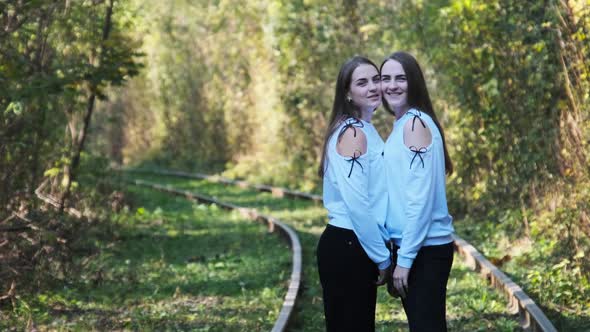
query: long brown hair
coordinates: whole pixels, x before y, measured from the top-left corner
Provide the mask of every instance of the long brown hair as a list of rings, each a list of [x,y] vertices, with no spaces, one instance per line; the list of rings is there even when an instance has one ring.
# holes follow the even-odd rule
[[[326,154],[328,143],[341,121],[351,118],[360,119],[361,117],[361,110],[351,102],[347,100],[347,94],[349,91],[354,70],[359,66],[363,64],[367,64],[373,66],[379,72],[378,68],[372,61],[365,57],[359,56],[354,56],[348,60],[341,66],[337,80],[335,91],[334,101],[327,131],[323,143],[322,156],[319,168],[318,169],[318,175],[322,178],[324,176],[328,160]]]
[[[402,66],[406,74],[408,86],[408,104],[411,108],[415,108],[427,114],[432,118],[440,133],[442,138],[443,144],[445,163],[445,170],[448,175],[452,174],[453,170],[453,165],[447,150],[444,132],[434,112],[422,70],[414,57],[407,52],[399,51],[393,53],[384,60],[380,68],[380,74],[384,64],[388,61],[393,60],[399,62]],[[383,97],[383,105],[388,112],[395,115],[387,101]]]

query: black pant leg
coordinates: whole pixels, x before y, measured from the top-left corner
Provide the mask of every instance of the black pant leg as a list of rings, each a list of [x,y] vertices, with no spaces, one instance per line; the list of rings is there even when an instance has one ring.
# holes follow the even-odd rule
[[[412,266],[409,278],[408,293],[407,297],[403,301],[404,309],[406,313],[411,332],[446,332],[446,288],[452,265],[453,257],[453,248],[452,243],[436,246],[426,246],[421,248]]]
[[[376,265],[369,259],[353,231],[328,225],[320,239],[317,250],[318,268],[323,291],[324,308],[327,331],[373,332],[375,328],[375,311],[377,291],[375,283],[377,272]]]

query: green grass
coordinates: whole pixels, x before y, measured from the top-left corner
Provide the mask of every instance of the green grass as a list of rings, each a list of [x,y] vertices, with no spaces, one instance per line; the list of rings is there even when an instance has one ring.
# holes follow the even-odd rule
[[[171,176],[161,176],[128,174],[129,177],[168,185],[186,190],[190,190],[222,200],[244,206],[257,208],[261,211],[272,215],[291,225],[297,232],[303,246],[303,276],[302,289],[289,330],[295,332],[324,331],[323,307],[319,279],[317,272],[315,251],[317,243],[326,223],[326,212],[321,204],[308,201],[276,198],[269,193],[209,182],[204,180],[195,180],[178,178]],[[507,312],[507,301],[496,291],[487,285],[486,281],[466,267],[456,255],[448,286],[447,316],[450,331],[512,331],[519,330],[516,316]],[[407,331],[406,319],[400,301],[391,299],[382,286],[379,291],[376,319],[378,331]]]
[[[511,259],[500,267],[511,279],[521,286],[528,295],[539,305],[558,331],[590,331],[590,286],[587,279],[580,278],[580,270],[570,265],[570,261],[563,258],[572,254],[563,255],[563,244],[557,241],[543,240],[535,242],[524,237],[514,240],[516,232],[512,222],[495,222],[491,220],[486,222],[471,221],[456,224],[456,228],[465,239],[472,242],[485,256],[501,258],[508,254]],[[563,225],[555,225],[556,229]]]
[[[109,330],[165,331],[170,330],[211,331],[261,331],[270,330],[278,316],[286,292],[291,266],[291,251],[285,241],[272,234],[261,224],[245,220],[237,214],[224,211],[215,206],[202,205],[144,188],[129,187],[138,208],[117,215],[112,238],[90,239],[102,247],[101,254],[88,264],[80,277],[65,281],[52,289],[42,290],[35,294],[20,295],[12,311],[1,311],[0,330],[24,330],[33,323],[40,330],[74,331]]]

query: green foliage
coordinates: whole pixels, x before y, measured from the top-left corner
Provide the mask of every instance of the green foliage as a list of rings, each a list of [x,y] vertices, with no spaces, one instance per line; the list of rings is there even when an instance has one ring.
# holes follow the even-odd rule
[[[345,59],[358,52],[378,61],[395,49],[405,49],[416,55],[425,72],[438,115],[444,127],[456,172],[449,179],[448,194],[452,214],[466,225],[462,230],[493,255],[501,255],[509,241],[530,241],[535,245],[521,257],[523,264],[530,264],[531,273],[514,270],[535,296],[542,298],[544,307],[574,313],[585,312],[578,293],[553,290],[583,284],[589,279],[590,259],[577,253],[588,251],[590,232],[588,212],[590,115],[590,7],[585,0],[547,0],[533,1],[499,0],[363,1],[284,0],[196,1],[116,1],[109,39],[103,40],[103,22],[108,1],[50,1],[0,2],[0,176],[0,206],[6,206],[14,193],[32,192],[47,175],[58,188],[66,178],[90,96],[100,99],[91,127],[90,152],[82,161],[89,173],[100,174],[108,162],[90,156],[108,156],[109,162],[121,164],[164,165],[182,169],[223,171],[227,176],[317,192],[321,184],[315,174],[338,68]],[[390,130],[392,118],[380,110],[373,121],[384,136]],[[563,243],[562,249],[551,249],[546,243]],[[550,269],[566,259],[569,263],[562,269]],[[8,210],[0,208],[0,220],[4,219]],[[142,54],[145,67],[136,63]]]
[[[170,186],[179,189],[193,191],[242,206],[256,208],[269,215],[276,217],[292,226],[298,233],[303,249],[303,287],[295,311],[295,315],[291,321],[290,330],[297,331],[325,331],[321,288],[317,272],[316,249],[319,238],[326,225],[326,211],[321,204],[302,200],[273,197],[271,193],[251,190],[200,180],[189,180],[166,176],[132,175],[125,176]],[[448,315],[450,328],[455,331],[513,331],[517,325],[516,317],[507,313],[507,305],[500,294],[485,285],[486,281],[471,271],[456,256],[449,284]],[[376,315],[377,331],[407,331],[406,319],[400,302],[392,300],[384,288],[380,288]]]
[[[53,177],[57,176],[60,172],[61,171],[60,168],[53,167],[45,171],[43,175],[46,177]]]
[[[100,254],[93,257],[75,257],[87,263],[79,275],[73,275],[55,288],[46,288],[18,297],[14,311],[0,311],[0,328],[18,327],[24,329],[31,319],[41,329],[66,328],[76,330],[109,330],[126,329],[148,331],[171,330],[201,330],[220,331],[269,330],[276,319],[286,290],[285,280],[289,278],[290,250],[280,238],[271,234],[260,224],[245,220],[236,213],[228,213],[216,207],[192,203],[184,199],[136,188],[131,190],[132,200],[143,204],[113,216],[116,228],[113,233],[85,239],[96,244],[101,248]]]
[[[70,153],[71,147],[80,140],[81,121],[88,106],[89,95],[96,94],[99,98],[104,97],[106,87],[120,85],[138,73],[136,46],[123,29],[124,20],[117,14],[125,10],[126,2],[116,2],[110,28],[112,32],[107,41],[103,41],[107,2],[69,1],[28,1],[3,3],[0,38],[0,81],[2,85],[0,92],[0,178],[0,205],[4,205],[17,190],[31,193],[40,184],[44,169],[52,169],[48,175],[57,175],[53,167],[56,163],[69,166]],[[64,136],[64,128],[69,135]]]
[[[22,114],[23,110],[23,104],[20,102],[11,102],[6,108],[4,112],[6,116],[7,115],[10,113],[12,113],[16,116],[20,116]]]
[[[253,0],[245,0],[238,3],[226,1],[213,3],[177,1],[170,3],[154,2],[140,8],[140,18],[135,28],[137,36],[143,40],[147,69],[123,91],[113,92],[113,103],[104,103],[102,109],[114,115],[123,111],[127,120],[110,140],[115,143],[121,140],[120,132],[124,132],[124,143],[114,152],[106,145],[104,152],[124,156],[115,158],[127,163],[164,165],[187,169],[221,169],[227,164],[227,176],[249,178],[260,182],[286,184],[309,190],[317,188],[315,165],[320,151],[326,117],[331,107],[334,82],[341,62],[369,45],[368,38],[376,35],[376,26],[370,22],[375,11],[373,4],[329,3],[318,1],[274,1],[269,3]],[[104,131],[109,135],[120,124],[105,125]],[[373,14],[367,17],[360,13],[370,10]]]
[[[587,205],[572,207],[573,202],[590,202],[590,186],[580,186],[583,190],[573,195],[557,192],[545,202],[537,204],[545,206],[564,206],[537,217],[534,211],[517,209],[491,210],[494,214],[485,219],[477,220],[468,217],[455,223],[457,233],[466,238],[493,261],[501,261],[503,257],[506,262],[499,266],[537,302],[559,330],[584,330],[590,326],[590,313],[587,300],[590,296],[587,277],[588,261],[584,248],[589,248],[588,237],[578,233],[590,231],[573,227],[577,219],[584,216],[588,209]],[[304,249],[304,261],[311,260],[305,267],[307,279],[317,274],[315,263],[315,247],[325,224],[325,209],[320,205],[307,201],[281,199],[267,193],[199,180],[188,180],[170,176],[159,176],[143,174],[132,177],[168,185],[185,190],[192,190],[240,205],[262,209],[266,213],[278,217],[294,226],[302,240]],[[489,330],[510,331],[514,329],[514,321],[498,313],[506,307],[499,298],[483,290],[480,277],[468,273],[458,258],[456,258],[449,287],[449,324],[459,330],[472,330],[485,331]],[[313,309],[307,306],[299,313],[305,322],[321,319],[321,301],[319,281],[311,281],[308,291],[302,294],[303,303],[313,302]],[[382,321],[386,331],[402,327],[403,313],[393,304],[388,304],[388,295],[382,294],[379,301],[387,304],[378,306],[377,318]],[[523,220],[528,217],[530,238],[525,235]],[[322,328],[305,325],[301,330],[313,330]],[[576,198],[568,203],[567,197]]]
[[[411,20],[402,16],[399,28],[404,31],[420,30],[420,39],[407,32],[403,40],[417,48],[428,52],[428,61],[436,71],[437,87],[442,86],[437,95],[444,93],[445,99],[438,104],[450,104],[447,133],[453,158],[458,173],[452,179],[452,188],[457,194],[466,205],[476,209],[480,199],[492,203],[499,203],[509,197],[517,203],[523,195],[521,188],[534,178],[541,181],[556,173],[559,153],[554,143],[559,138],[559,109],[556,108],[562,87],[560,76],[559,56],[555,42],[555,30],[547,26],[553,20],[554,10],[539,3],[532,5],[517,1],[475,2],[454,1],[450,3],[430,1],[424,6],[410,1],[400,11],[417,12]]]
[[[582,275],[579,267],[572,264],[567,258],[560,262],[552,266],[547,270],[543,272],[536,270],[532,271],[527,275],[528,285],[534,292],[540,294],[539,298],[542,303],[546,303],[551,302],[558,306],[568,307],[581,303],[590,296],[589,291],[589,280]],[[553,289],[551,293],[543,291],[546,289]]]
[[[589,29],[590,8],[581,1],[547,1],[527,2],[507,0],[489,1],[408,1],[400,5],[392,27],[401,32],[397,36],[406,47],[414,50],[433,72],[428,80],[433,83],[436,104],[442,118],[456,172],[449,180],[449,201],[453,215],[464,218],[460,232],[491,256],[502,257],[507,254],[522,265],[507,264],[507,272],[514,273],[526,290],[546,308],[559,329],[587,328],[589,294],[586,289],[580,290],[590,276],[589,259],[576,254],[590,249],[588,240],[587,191],[589,174],[587,164],[590,127],[588,93],[590,82],[588,75],[590,54],[587,43],[580,43],[580,36],[586,36]],[[584,318],[577,322],[575,316]]]
[[[489,208],[490,215],[479,220],[468,217],[456,223],[457,232],[474,243],[485,255],[497,259],[508,258],[508,262],[500,268],[509,274],[543,309],[558,330],[587,330],[590,326],[590,310],[588,306],[590,295],[589,278],[590,264],[586,252],[590,245],[589,235],[590,229],[587,225],[587,213],[590,200],[587,181],[579,183],[555,183],[556,190],[534,203],[535,209],[509,209]]]
[[[367,54],[378,61],[395,49],[405,49],[416,55],[425,72],[438,116],[443,125],[456,172],[449,178],[448,195],[451,210],[456,220],[465,219],[464,231],[494,255],[501,256],[506,242],[524,240],[540,243],[557,240],[567,244],[564,250],[538,251],[554,264],[566,259],[588,280],[588,258],[573,259],[571,253],[588,250],[588,216],[582,212],[588,197],[582,193],[588,184],[588,155],[590,100],[589,46],[590,10],[583,0],[526,2],[513,0],[476,1],[450,0],[388,2],[382,1],[273,1],[261,11],[261,2],[244,0],[231,7],[225,0],[211,4],[178,1],[168,7],[149,9],[144,14],[162,21],[149,35],[140,30],[151,59],[149,78],[161,78],[152,85],[137,83],[128,92],[134,97],[155,89],[166,103],[149,98],[130,105],[129,120],[126,132],[137,133],[129,142],[155,142],[147,155],[143,145],[123,150],[126,160],[204,171],[225,162],[224,175],[260,183],[278,184],[308,191],[318,191],[320,184],[315,174],[339,64],[355,53]],[[381,111],[374,120],[384,137],[393,119]],[[161,35],[172,36],[163,43],[175,43],[159,51],[153,39]],[[133,109],[146,109],[140,105],[160,105],[147,116]],[[182,105],[188,101],[198,105],[198,116]],[[552,202],[555,192],[564,208],[558,213]],[[569,309],[582,312],[572,296]],[[184,17],[198,17],[200,25],[190,24]],[[580,280],[569,274],[573,285]],[[526,285],[526,273],[518,272]],[[531,287],[534,296],[541,288]],[[146,123],[155,123],[145,132]],[[187,65],[188,56],[196,60]],[[541,262],[535,269],[543,270]]]

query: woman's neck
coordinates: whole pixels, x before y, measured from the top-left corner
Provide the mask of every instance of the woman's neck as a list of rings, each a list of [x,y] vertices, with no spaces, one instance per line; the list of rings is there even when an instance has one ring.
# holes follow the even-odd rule
[[[403,106],[393,108],[393,111],[395,115],[396,120],[398,120],[411,108],[407,105]]]
[[[374,109],[361,109],[361,119],[366,122],[370,123],[373,115],[374,113]]]

